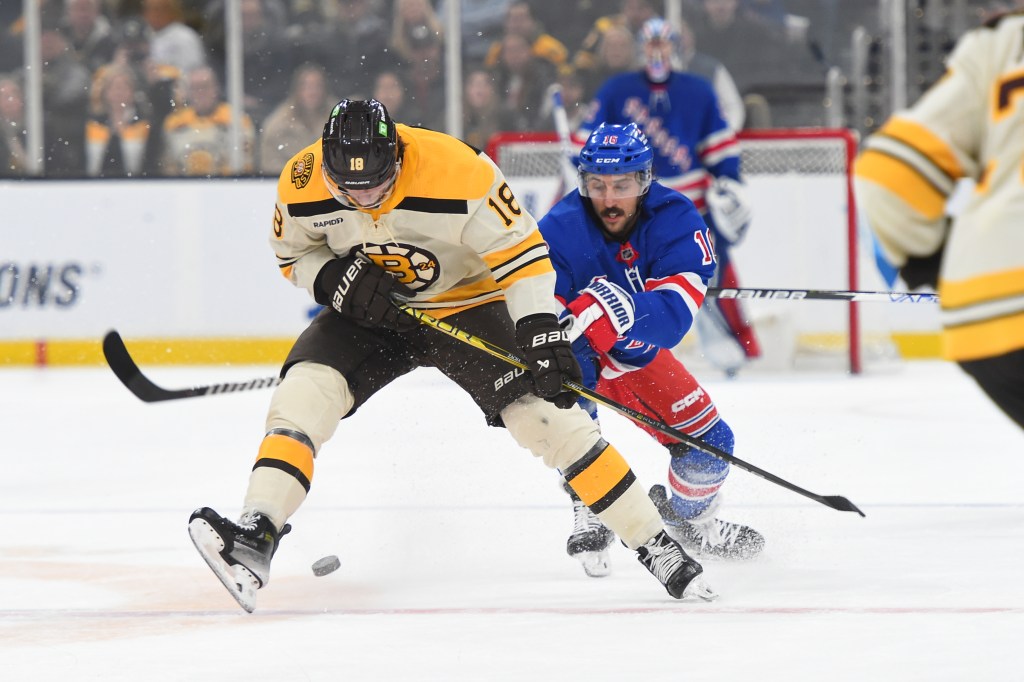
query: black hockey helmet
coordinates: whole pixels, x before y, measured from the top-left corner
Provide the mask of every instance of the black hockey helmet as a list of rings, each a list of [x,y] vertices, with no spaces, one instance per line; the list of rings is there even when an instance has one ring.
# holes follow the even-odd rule
[[[323,165],[325,174],[341,190],[362,190],[374,188],[393,180],[397,171],[398,153],[398,139],[395,124],[384,105],[375,99],[363,100],[343,99],[334,107],[324,128],[322,139]]]

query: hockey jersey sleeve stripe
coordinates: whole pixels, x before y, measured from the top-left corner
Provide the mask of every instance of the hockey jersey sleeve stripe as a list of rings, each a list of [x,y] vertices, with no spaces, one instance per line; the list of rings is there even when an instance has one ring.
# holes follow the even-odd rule
[[[929,220],[938,220],[944,213],[947,196],[916,168],[903,160],[873,149],[866,149],[857,160],[855,166],[855,174],[858,179],[870,182],[882,187],[900,199],[922,216]]]
[[[698,153],[704,165],[708,167],[713,167],[726,159],[739,156],[740,149],[734,134],[729,130],[707,136],[698,146]]]
[[[932,163],[944,174],[952,180],[964,177],[965,173],[963,165],[959,160],[952,147],[939,137],[919,123],[904,118],[893,118],[879,130],[878,137],[895,140],[917,151]]]
[[[943,310],[949,310],[995,300],[1024,296],[1024,268],[983,275],[962,281],[943,280],[941,287],[941,297]]]
[[[955,178],[950,177],[946,172],[916,148],[897,139],[878,135],[865,145],[865,149],[873,151],[902,161],[914,169],[939,191],[945,195],[951,194],[955,186]]]
[[[1016,314],[989,320],[971,323],[960,326],[945,326],[945,332],[943,336],[943,348],[944,356],[951,360],[964,361],[998,356],[1024,347],[1024,311]]]
[[[700,276],[694,273],[684,273],[666,278],[658,279],[650,279],[645,282],[645,291],[673,291],[681,296],[690,312],[691,316],[696,315],[705,297],[707,288]]]
[[[507,276],[507,271],[520,267],[523,263],[534,260],[541,256],[546,257],[548,252],[547,246],[542,237],[540,231],[535,229],[525,239],[510,247],[481,255],[485,263],[499,281]]]

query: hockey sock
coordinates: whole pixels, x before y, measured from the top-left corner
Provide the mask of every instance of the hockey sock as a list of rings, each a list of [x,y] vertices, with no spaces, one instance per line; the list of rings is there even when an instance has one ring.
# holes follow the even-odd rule
[[[266,436],[261,444],[257,458],[251,474],[244,505],[245,511],[257,511],[269,517],[278,529],[282,528],[286,521],[300,506],[309,490],[313,474],[313,443],[302,433],[286,429],[272,429]]]
[[[646,493],[637,482],[635,475],[621,454],[602,438],[581,458],[561,472],[569,486],[606,526],[614,532],[632,549],[643,544],[661,529],[662,521]]]
[[[671,454],[669,473],[671,497],[670,503],[677,514],[686,519],[694,519],[710,508],[715,501],[721,487],[729,473],[730,465],[711,455],[682,444],[675,444],[668,447]],[[731,454],[734,447],[734,435],[724,420],[720,420],[702,436],[703,441]]]

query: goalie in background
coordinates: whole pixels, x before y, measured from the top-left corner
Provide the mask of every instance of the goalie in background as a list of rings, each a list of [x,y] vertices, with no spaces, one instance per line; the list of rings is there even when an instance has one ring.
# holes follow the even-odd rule
[[[690,199],[652,180],[653,153],[647,139],[634,123],[626,125],[599,125],[580,152],[578,188],[561,199],[539,223],[557,275],[555,290],[586,385],[606,396],[731,454],[735,437],[708,394],[671,352],[693,325],[717,261],[708,228]],[[670,533],[689,551],[718,558],[747,559],[761,553],[765,539],[753,528],[717,519],[721,489],[729,472],[730,464],[645,426],[640,426],[669,450],[668,491],[658,484],[650,490]],[[574,527],[567,543],[567,552],[581,561],[588,575],[599,577],[609,573],[607,548],[615,536],[568,487],[574,502]],[[596,405],[582,401],[596,420]]]
[[[342,100],[332,109],[321,139],[297,152],[281,173],[270,240],[281,274],[325,306],[295,342],[281,370],[282,379],[271,399],[264,432],[237,523],[206,507],[193,512],[188,529],[199,552],[233,597],[249,612],[255,608],[257,590],[269,584],[271,556],[312,486],[315,457],[344,419],[345,429],[359,428],[349,417],[390,382],[420,367],[435,367],[473,397],[488,425],[504,427],[515,441],[550,467],[559,469],[571,486],[623,540],[673,597],[715,597],[699,575],[703,569],[666,534],[659,512],[621,454],[602,438],[599,429],[562,382],[581,380],[581,371],[556,314],[555,274],[534,217],[520,207],[496,164],[477,150],[443,133],[396,124],[378,100]],[[516,371],[512,365],[423,324],[394,304],[399,299],[505,348],[520,348],[529,372]],[[462,546],[466,553],[489,551],[488,542]]]
[[[940,298],[944,357],[956,362],[1009,417],[1024,428],[1024,168],[1024,10],[996,17],[962,37],[949,58],[947,73],[908,110],[896,113],[866,141],[854,167],[858,208],[864,212],[885,256],[911,287],[929,284],[937,288]],[[976,189],[953,221],[946,218],[947,203],[959,179],[973,179]]]
[[[608,79],[597,91],[587,120],[576,134],[585,140],[599,123],[618,124],[635,123],[647,135],[654,153],[654,173],[662,184],[683,194],[693,202],[712,231],[718,258],[718,267],[710,286],[736,288],[740,285],[729,253],[742,239],[751,219],[751,209],[740,174],[740,149],[734,132],[723,118],[713,85],[705,78],[672,69],[679,47],[679,36],[662,18],[645,21],[641,32],[645,61],[644,70],[616,75]],[[702,352],[713,366],[733,377],[749,359],[760,357],[760,347],[754,331],[740,302],[735,299],[710,299],[697,323]]]

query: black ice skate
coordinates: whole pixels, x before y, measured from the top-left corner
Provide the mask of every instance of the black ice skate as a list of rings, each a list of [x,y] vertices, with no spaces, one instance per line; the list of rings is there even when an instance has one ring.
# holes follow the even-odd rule
[[[665,523],[667,532],[686,549],[699,555],[731,560],[744,560],[754,558],[763,550],[765,539],[760,533],[748,526],[732,523],[715,518],[713,510],[696,519],[683,519],[670,504],[665,486],[655,485],[650,490],[649,496],[655,504]]]
[[[267,585],[269,580],[270,561],[278,546],[280,537],[288,533],[292,528],[287,523],[279,534],[268,518],[258,513],[244,516],[237,523],[222,517],[213,510],[205,507],[195,510],[190,518],[188,528],[191,539],[202,557],[242,608],[251,613],[255,608],[257,590]]]
[[[661,531],[637,550],[638,560],[661,582],[672,597],[679,599],[690,597],[696,597],[710,602],[719,596],[706,584],[702,575],[703,569],[701,565],[686,554],[675,540],[674,541],[665,531]]]
[[[611,573],[610,560],[608,549],[615,537],[614,533],[604,525],[596,515],[581,500],[573,498],[574,522],[573,529],[568,539],[566,549],[568,554],[580,562],[589,577],[605,577]]]

